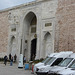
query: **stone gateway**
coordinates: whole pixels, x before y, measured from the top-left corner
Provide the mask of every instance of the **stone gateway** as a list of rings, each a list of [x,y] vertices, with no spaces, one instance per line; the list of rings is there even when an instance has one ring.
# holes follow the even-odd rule
[[[26,56],[27,61],[37,59],[44,58],[51,53],[55,52],[64,51],[74,51],[75,53],[75,0],[42,0],[35,0],[35,1],[28,3],[17,6],[3,10],[0,11],[0,57],[2,57],[6,54],[10,55],[9,54],[11,53],[13,57],[16,53],[17,57],[17,61],[18,59],[20,54],[24,54],[22,55]]]

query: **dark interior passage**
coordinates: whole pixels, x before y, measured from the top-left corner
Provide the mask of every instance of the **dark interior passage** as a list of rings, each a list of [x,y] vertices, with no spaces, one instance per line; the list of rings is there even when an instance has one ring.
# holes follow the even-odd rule
[[[35,58],[36,54],[36,47],[37,39],[33,39],[31,42],[31,55],[30,59],[32,62]]]

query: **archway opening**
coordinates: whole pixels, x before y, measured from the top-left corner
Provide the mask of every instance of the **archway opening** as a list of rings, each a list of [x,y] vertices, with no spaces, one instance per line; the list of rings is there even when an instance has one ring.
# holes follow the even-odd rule
[[[27,56],[28,60],[33,60],[32,57],[32,55],[36,55],[36,47],[37,43],[36,40],[37,36],[36,38],[37,32],[36,34],[37,26],[37,19],[36,15],[32,12],[29,12],[26,16],[24,20],[24,40],[28,41],[27,42],[26,44],[25,42],[24,51],[24,55]],[[34,44],[35,44],[35,45],[34,46]]]

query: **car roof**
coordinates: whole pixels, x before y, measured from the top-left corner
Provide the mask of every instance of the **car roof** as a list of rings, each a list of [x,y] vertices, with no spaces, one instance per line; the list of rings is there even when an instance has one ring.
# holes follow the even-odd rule
[[[58,53],[53,53],[48,57],[52,57],[61,58],[65,58],[74,53],[71,51],[63,51]]]
[[[69,55],[69,58],[75,58],[75,53],[71,53],[73,54]]]
[[[51,54],[47,56],[49,57],[53,57],[57,55],[59,53],[51,53]]]

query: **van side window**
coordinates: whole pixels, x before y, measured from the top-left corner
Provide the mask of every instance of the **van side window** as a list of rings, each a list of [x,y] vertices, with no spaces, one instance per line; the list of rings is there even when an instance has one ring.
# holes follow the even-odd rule
[[[59,58],[54,61],[54,63],[50,66],[58,65],[63,59],[64,58]]]

